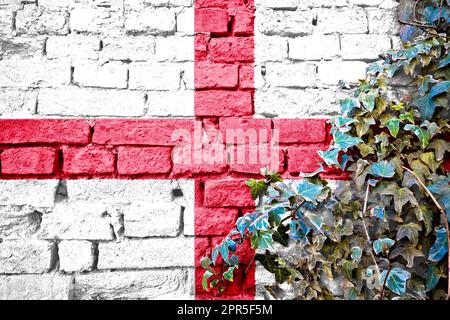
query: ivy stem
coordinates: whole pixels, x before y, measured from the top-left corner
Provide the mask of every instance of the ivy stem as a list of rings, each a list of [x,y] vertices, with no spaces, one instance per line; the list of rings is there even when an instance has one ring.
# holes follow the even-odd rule
[[[447,234],[448,248],[448,254],[447,252],[448,260],[448,279],[447,296],[447,300],[450,300],[450,230],[447,216],[444,209],[440,204],[435,197],[427,187],[421,180],[414,172],[414,171],[404,166],[402,166],[403,169],[410,173],[427,193],[430,197],[440,212],[443,218],[446,229]]]
[[[387,271],[386,276],[383,282],[381,290],[380,299],[380,300],[384,300],[384,296],[386,284],[388,277],[391,271],[391,266],[390,263]]]
[[[367,239],[370,246],[370,251],[371,257],[375,266],[378,279],[380,279],[380,275],[381,275],[379,267],[376,261],[376,259],[372,251],[371,245],[371,241],[367,226],[364,217],[367,211],[367,207],[369,194],[370,186],[368,183],[366,189],[364,205],[363,210],[364,211],[360,212],[360,217],[362,221]]]

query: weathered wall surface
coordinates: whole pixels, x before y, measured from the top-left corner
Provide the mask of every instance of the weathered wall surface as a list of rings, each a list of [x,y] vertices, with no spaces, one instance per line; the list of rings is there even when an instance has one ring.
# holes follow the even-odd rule
[[[252,208],[253,202],[243,181],[251,177],[258,177],[259,169],[268,163],[260,158],[256,163],[228,161],[231,155],[223,140],[219,139],[225,155],[213,163],[178,164],[172,160],[175,143],[171,138],[174,131],[181,129],[191,134],[200,123],[203,139],[199,149],[209,151],[218,131],[225,134],[227,129],[264,129],[271,137],[279,130],[279,145],[274,151],[281,155],[274,165],[287,178],[297,178],[299,173],[317,169],[317,150],[326,148],[329,140],[324,117],[337,113],[338,80],[354,81],[363,76],[366,63],[377,59],[377,55],[396,41],[394,20],[395,2],[384,0],[271,0],[150,0],[68,0],[0,1],[0,214],[0,215],[0,298],[106,299],[111,298],[212,298],[201,290],[200,279],[202,273],[198,260],[229,231],[236,218]],[[247,243],[241,251],[243,266],[224,298],[254,298],[255,278],[260,285],[272,281],[252,266],[243,274],[252,257]],[[342,178],[342,173],[329,171],[327,177]]]

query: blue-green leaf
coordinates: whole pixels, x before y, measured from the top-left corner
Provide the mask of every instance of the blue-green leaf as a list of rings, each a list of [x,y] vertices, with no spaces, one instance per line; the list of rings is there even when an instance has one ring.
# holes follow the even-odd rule
[[[435,262],[439,262],[448,252],[448,240],[447,233],[445,228],[439,228],[441,229],[436,229],[436,240],[432,247],[430,248],[428,260]]]
[[[397,137],[399,131],[400,125],[400,119],[394,118],[392,119],[391,119],[386,123],[386,127],[388,128],[390,132],[393,137]]]
[[[345,133],[338,131],[336,132],[335,132],[333,136],[335,145],[341,150],[345,152],[350,148],[364,141],[358,137],[354,137]]]
[[[323,186],[317,185],[310,182],[306,180],[301,180],[298,184],[297,189],[298,193],[307,201],[309,201],[315,203],[317,198],[321,193],[323,189]]]
[[[403,269],[397,267],[392,269],[391,269],[388,276],[387,275],[386,286],[388,288],[395,293],[399,295],[403,295],[406,291],[406,285],[408,280],[410,279],[411,275],[409,272]],[[385,270],[381,273],[380,278],[380,283],[384,283],[387,274],[387,270]]]
[[[450,53],[448,53],[440,62],[438,65],[438,68],[443,68],[450,64]]]
[[[303,220],[299,220],[295,219],[290,222],[290,228],[289,237],[294,240],[298,241],[300,240],[304,240],[307,235],[310,231],[311,230],[306,224]]]
[[[441,81],[435,85],[431,88],[429,94],[418,98],[414,100],[414,104],[419,107],[422,118],[427,120],[431,120],[435,112],[437,106],[433,100],[433,98],[441,94],[449,91],[450,87],[450,81]]]
[[[339,152],[340,150],[336,148],[331,148],[330,150],[326,151],[319,150],[318,153],[319,155],[324,161],[328,166],[337,165],[338,163],[338,158]]]
[[[389,238],[382,238],[384,239],[379,239],[373,242],[373,248],[375,252],[377,255],[381,253],[381,252],[385,253],[395,244],[395,240],[393,240]]]
[[[306,212],[305,215],[313,226],[320,232],[323,225],[323,220],[321,216],[317,214],[309,212]]]
[[[354,262],[359,263],[361,259],[362,255],[362,249],[358,246],[356,246],[351,248],[351,257]]]
[[[435,271],[437,271],[437,267],[433,265],[429,265],[428,268],[426,276],[426,290],[429,291],[434,289],[438,283],[440,278],[440,275]]]
[[[223,278],[228,281],[233,282],[233,277],[235,268],[236,267],[233,266],[229,267],[227,271],[223,273]]]
[[[262,250],[271,248],[274,242],[273,238],[272,237],[273,231],[267,230],[261,230],[263,231],[259,231],[255,232],[255,235],[251,238],[251,242],[252,248],[256,249],[260,249]]]
[[[384,207],[378,206],[371,209],[371,216],[383,220],[385,216],[385,212]]]
[[[205,271],[205,272],[202,279],[202,287],[205,291],[209,291],[208,284],[208,279],[213,276],[213,273],[209,272],[210,271]]]
[[[347,98],[340,101],[341,111],[341,112],[344,116],[348,116],[352,111],[353,109],[358,108],[359,108],[359,104],[358,101],[355,100],[350,98]]]
[[[391,178],[395,175],[395,170],[394,166],[390,163],[385,160],[380,162],[372,164],[370,168],[370,173],[374,175],[375,176],[383,178]]]

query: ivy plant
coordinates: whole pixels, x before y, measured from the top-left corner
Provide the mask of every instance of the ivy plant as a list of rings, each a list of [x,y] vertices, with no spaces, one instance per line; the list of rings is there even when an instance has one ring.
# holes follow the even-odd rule
[[[236,248],[248,239],[256,253],[254,259],[274,275],[277,283],[266,288],[274,298],[313,299],[448,299],[450,291],[449,266],[450,174],[444,169],[444,159],[450,152],[450,112],[449,108],[450,86],[450,54],[449,45],[450,1],[403,1],[400,7],[401,37],[403,42],[400,48],[386,52],[380,61],[369,66],[365,80],[360,81],[348,97],[340,101],[342,114],[330,120],[333,141],[329,149],[318,152],[324,163],[319,170],[294,181],[284,181],[279,174],[263,168],[264,179],[247,181],[257,204],[255,210],[239,218],[230,234],[213,248],[211,256],[202,258],[201,263],[205,270],[202,283],[204,289],[221,294],[232,281],[235,270],[240,267]],[[334,183],[322,179],[321,175],[329,166],[351,173],[351,180]],[[393,94],[392,80],[399,76],[410,80],[410,86],[399,98]]]

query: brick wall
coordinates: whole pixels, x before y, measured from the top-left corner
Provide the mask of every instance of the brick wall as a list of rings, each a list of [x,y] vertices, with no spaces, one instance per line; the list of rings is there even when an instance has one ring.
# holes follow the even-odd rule
[[[317,150],[326,148],[329,142],[325,118],[336,113],[337,80],[354,81],[363,75],[366,63],[375,60],[381,51],[395,43],[394,2],[386,0],[276,0],[129,0],[48,0],[30,1],[0,1],[0,244],[0,298],[106,299],[111,298],[212,298],[201,290],[199,259],[230,230],[235,219],[252,208],[253,202],[243,181],[257,176],[261,167],[270,163],[261,159],[256,163],[227,161],[233,156],[228,152],[213,163],[177,163],[171,156],[177,148],[172,134],[179,129],[191,134],[200,126],[202,134],[200,149],[207,152],[216,141],[225,149],[227,129],[263,129],[271,136],[279,130],[279,146],[271,150],[281,156],[272,165],[290,179],[317,168]],[[222,298],[253,298],[256,291],[255,278],[260,285],[269,280],[253,265],[244,273],[253,256],[247,243],[241,251],[243,265],[233,285]],[[328,171],[327,178],[346,178],[339,172]],[[225,138],[217,140],[217,132],[223,133]]]

